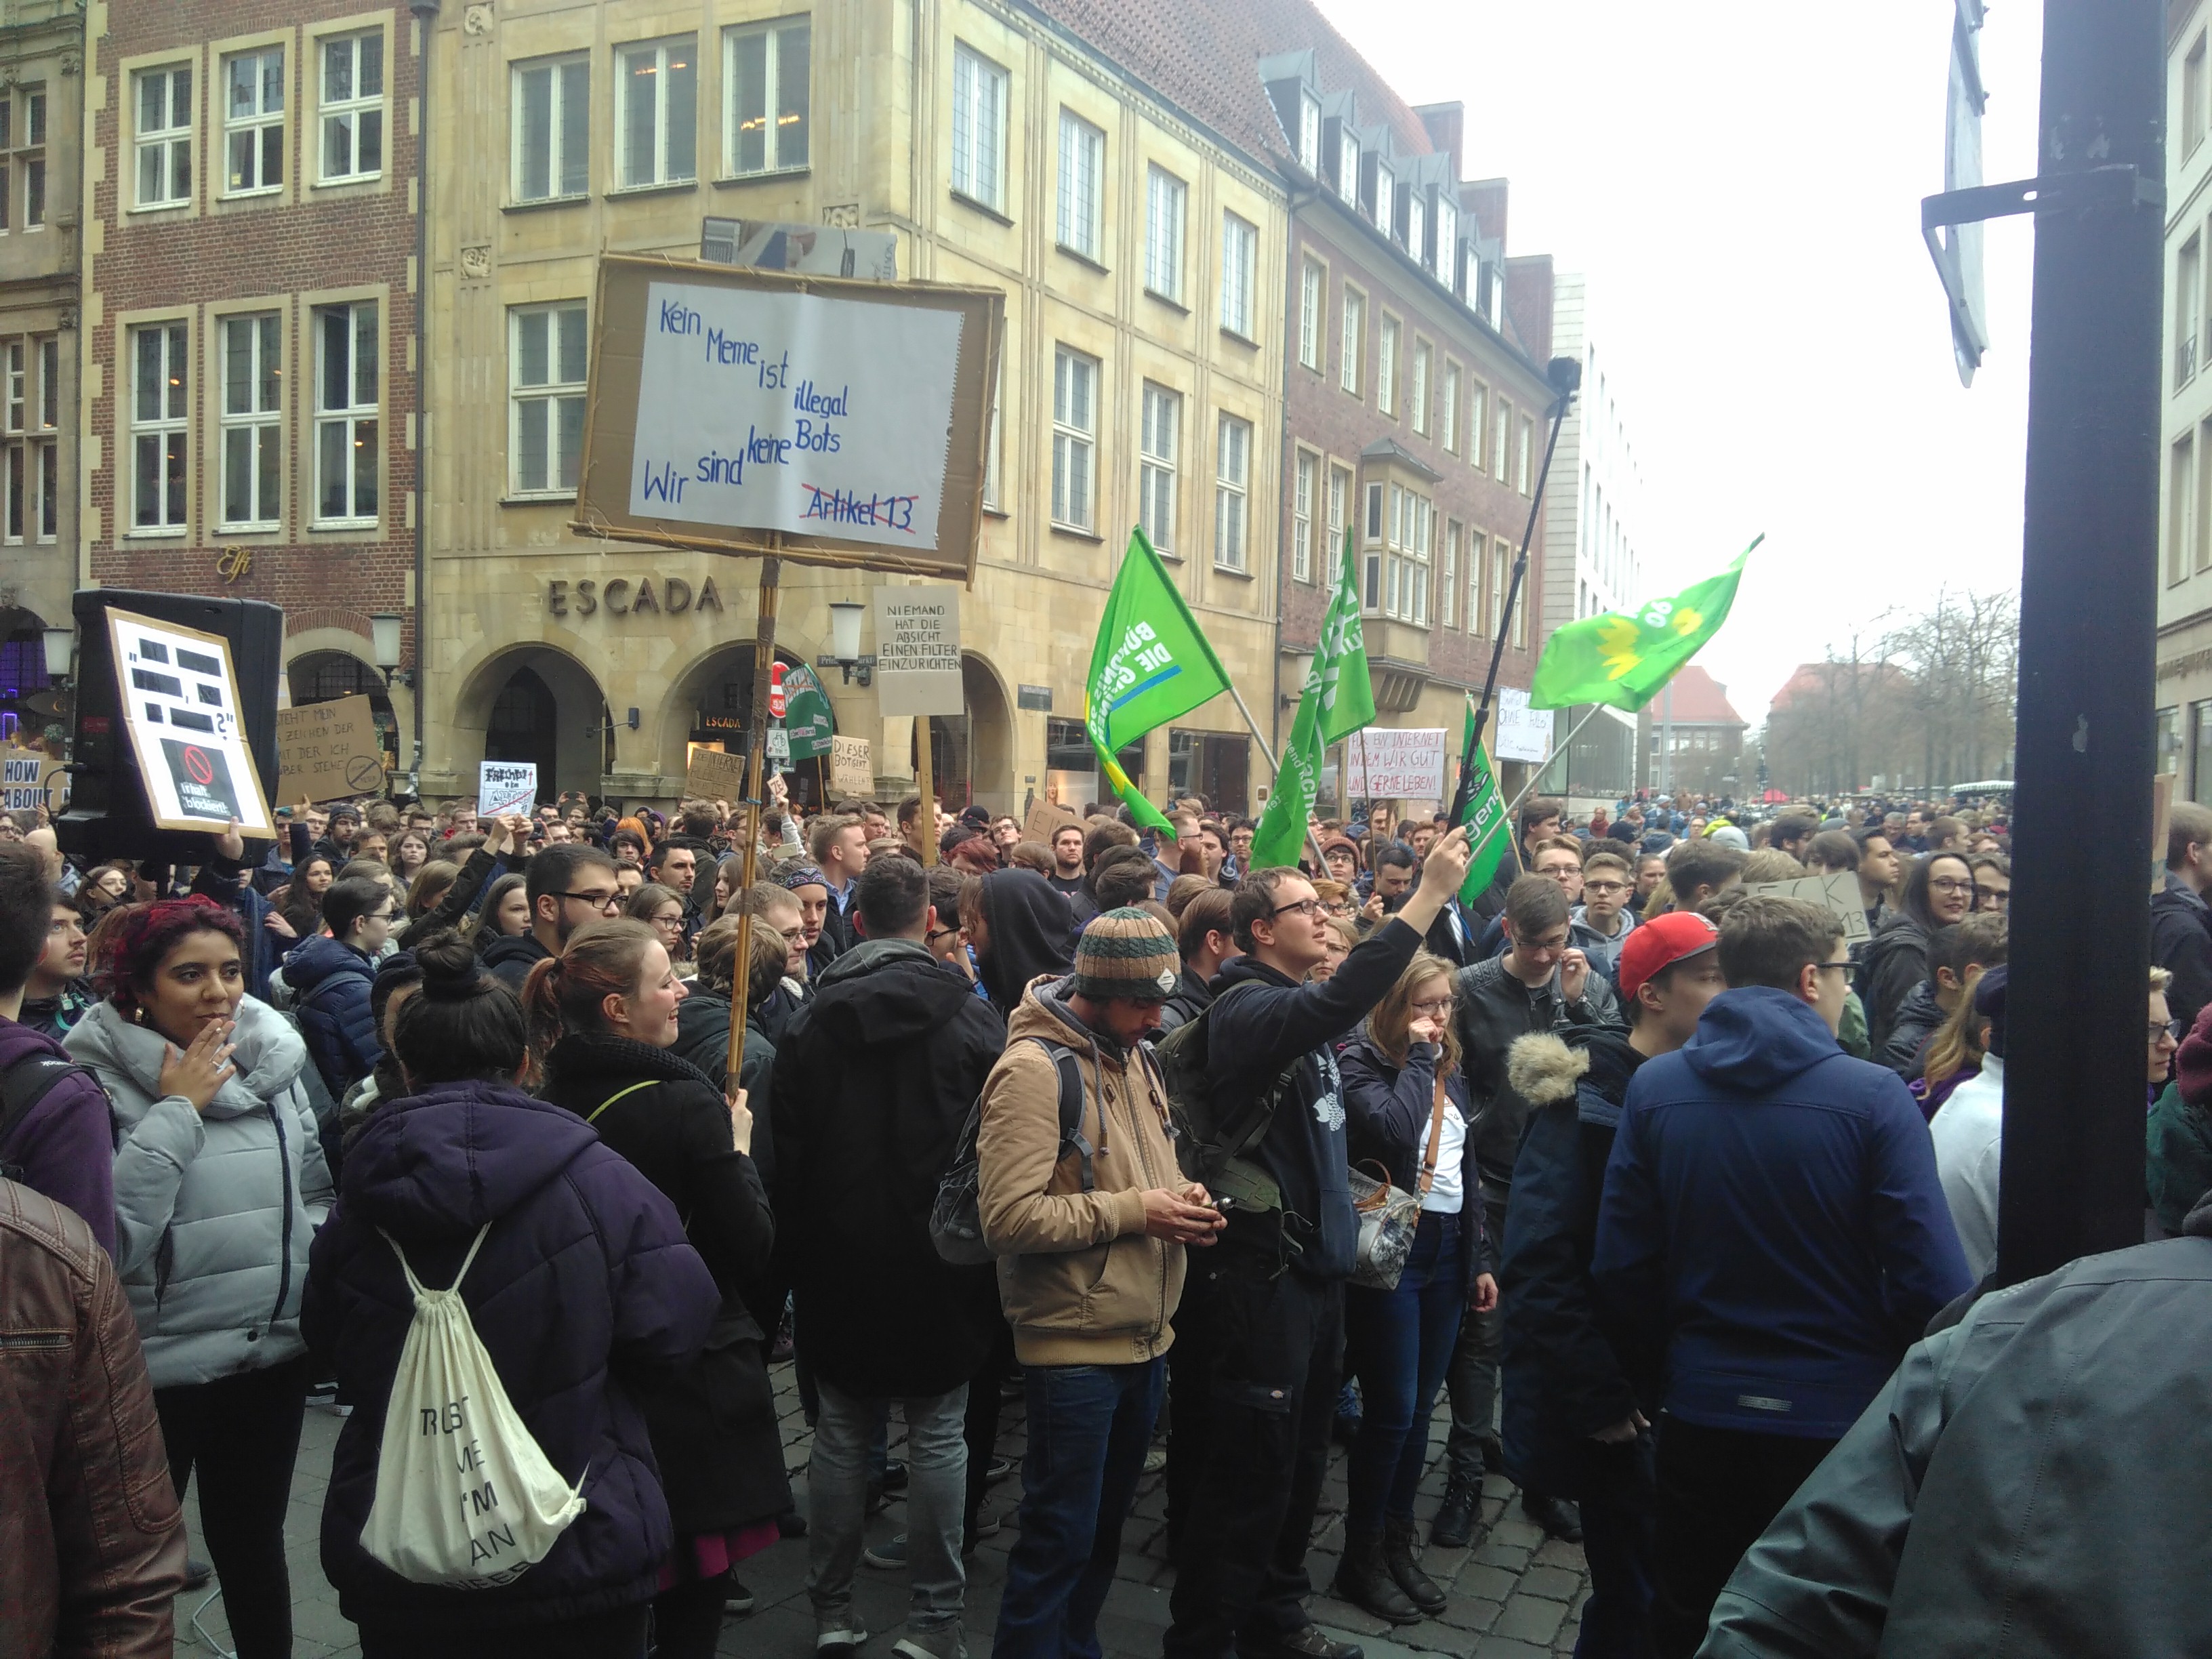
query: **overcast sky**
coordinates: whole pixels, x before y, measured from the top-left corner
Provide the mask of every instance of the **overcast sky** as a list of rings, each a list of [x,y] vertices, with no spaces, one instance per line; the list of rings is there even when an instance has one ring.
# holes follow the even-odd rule
[[[1723,0],[1660,6],[1645,0],[1318,0],[1324,12],[1408,101],[1465,103],[1467,175],[1510,179],[1510,254],[1552,253],[1560,271],[1584,273],[1646,481],[1646,598],[1717,572],[1763,530],[1730,622],[1699,657],[1754,726],[1796,665],[1879,632],[1881,611],[1923,606],[1943,584],[1992,591],[2018,586],[2032,234],[2025,218],[1991,222],[1986,241],[1990,350],[1970,392],[1958,385],[1942,291],[1919,234],[1919,201],[1942,188],[1942,149],[1952,8],[1948,0],[1856,0],[1850,5]],[[2005,0],[1984,28],[1985,178],[1993,182],[2033,175],[2041,0]]]

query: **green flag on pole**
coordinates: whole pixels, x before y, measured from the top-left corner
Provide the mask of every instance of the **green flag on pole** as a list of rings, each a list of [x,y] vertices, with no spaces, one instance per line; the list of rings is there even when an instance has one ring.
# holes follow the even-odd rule
[[[1141,795],[1114,757],[1123,747],[1229,689],[1230,679],[1139,526],[1133,533],[1101,622],[1087,683],[1085,724],[1108,782],[1139,825],[1171,833],[1168,820]]]
[[[1328,745],[1371,723],[1375,715],[1371,682],[1364,653],[1358,576],[1353,560],[1351,532],[1347,527],[1339,580],[1333,592],[1271,799],[1255,835],[1249,857],[1250,869],[1295,865],[1318,788],[1323,757]]]
[[[1460,821],[1467,829],[1472,856],[1468,875],[1458,894],[1462,902],[1472,904],[1492,884],[1509,849],[1510,837],[1505,826],[1505,806],[1489,756],[1474,741],[1473,702],[1467,703],[1462,744],[1463,753],[1472,748],[1472,786],[1468,805]]]
[[[1631,613],[1610,613],[1576,621],[1556,629],[1547,644],[1531,684],[1530,707],[1553,710],[1579,704],[1604,703],[1632,712],[1642,709],[1726,621],[1747,557],[1764,538],[1762,534],[1724,573],[1695,584],[1673,597],[1652,600]]]

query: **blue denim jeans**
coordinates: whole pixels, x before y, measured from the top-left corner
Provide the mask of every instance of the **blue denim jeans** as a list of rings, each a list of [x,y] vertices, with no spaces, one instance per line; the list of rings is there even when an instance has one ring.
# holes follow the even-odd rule
[[[1347,1466],[1346,1536],[1352,1540],[1380,1536],[1385,1519],[1410,1521],[1429,1443],[1428,1419],[1456,1346],[1467,1297],[1460,1215],[1423,1212],[1412,1250],[1397,1287],[1388,1291],[1352,1285],[1346,1289],[1346,1364],[1359,1382],[1364,1408],[1361,1429],[1351,1449]]]
[[[1097,1621],[1117,1565],[1122,1528],[1132,1503],[1164,1389],[1164,1358],[1141,1364],[1107,1366],[1030,1366],[1024,1368],[1028,1418],[1018,1541],[1009,1553],[993,1659],[1099,1659]]]

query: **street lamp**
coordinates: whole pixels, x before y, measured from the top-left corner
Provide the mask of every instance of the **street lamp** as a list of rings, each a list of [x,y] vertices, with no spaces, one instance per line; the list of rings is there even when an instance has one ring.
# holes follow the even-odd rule
[[[839,668],[844,684],[852,684],[856,669],[860,686],[870,686],[877,658],[862,654],[860,648],[861,621],[867,606],[858,601],[838,601],[829,604],[831,615],[831,651],[817,659],[817,666]]]
[[[404,684],[410,684],[411,677],[400,670],[404,617],[398,614],[380,613],[371,617],[374,665],[383,673],[388,690],[395,682]]]
[[[43,641],[46,672],[49,680],[57,684],[67,682],[73,668],[76,637],[74,629],[68,627],[52,627],[43,629]]]

